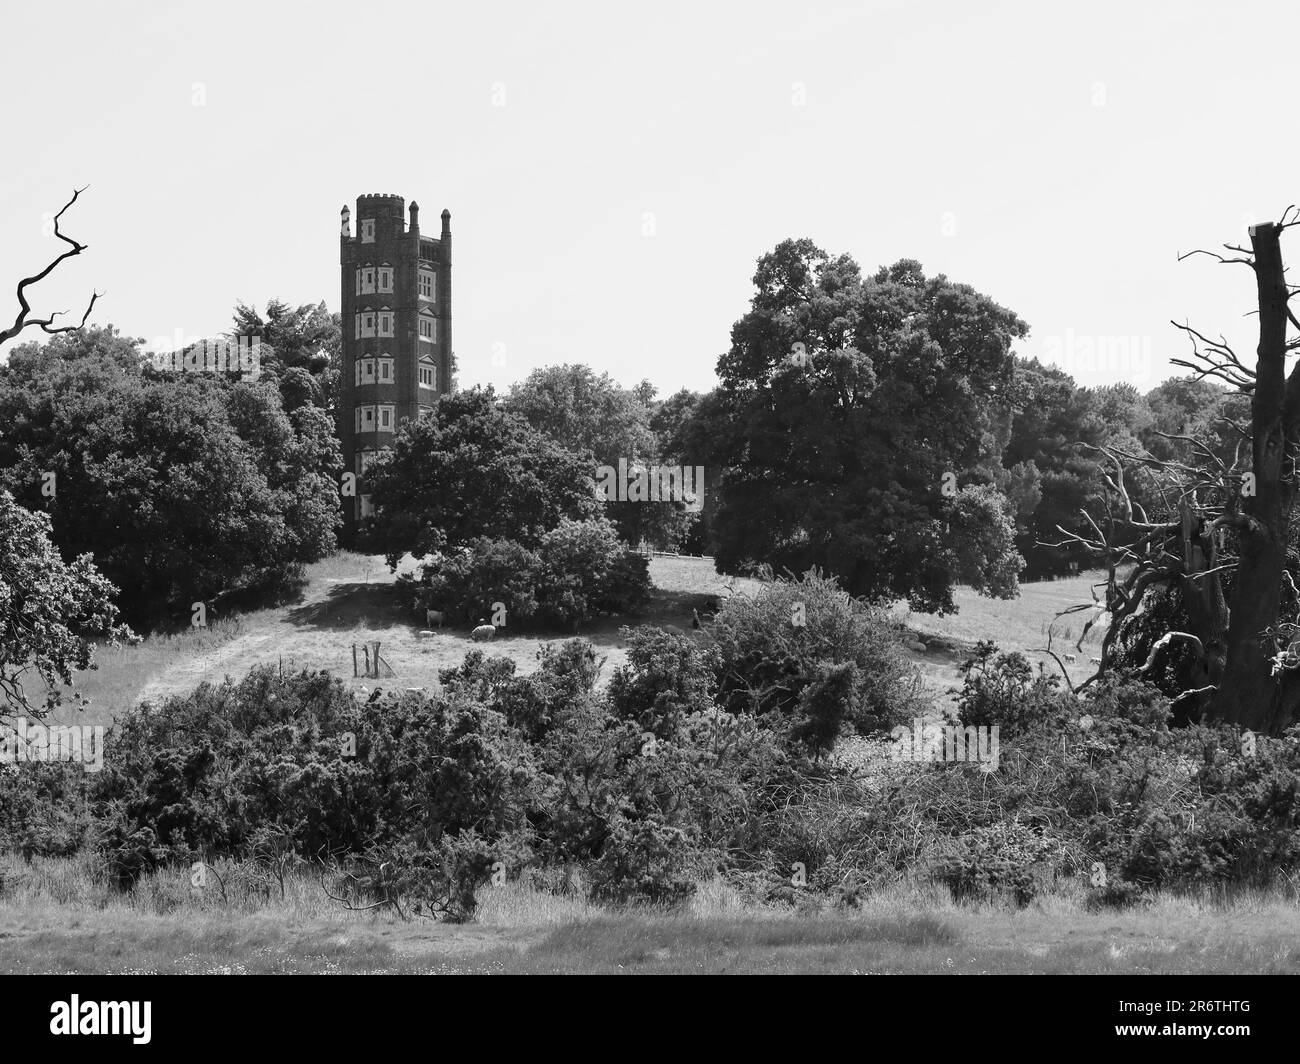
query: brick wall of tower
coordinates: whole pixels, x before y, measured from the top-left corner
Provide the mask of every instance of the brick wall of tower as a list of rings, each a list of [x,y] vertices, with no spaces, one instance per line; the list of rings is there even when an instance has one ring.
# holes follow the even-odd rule
[[[356,431],[355,412],[357,406],[391,404],[394,408],[394,430],[406,418],[417,418],[422,397],[427,405],[434,394],[446,394],[452,390],[451,356],[450,214],[443,211],[441,235],[434,240],[421,235],[416,204],[412,204],[409,228],[402,196],[373,195],[358,197],[349,232],[340,235],[342,358],[337,428],[342,447],[345,471],[356,472],[358,451],[391,445],[395,433],[375,431]],[[420,308],[428,304],[419,298],[419,271],[422,260],[435,270],[437,334],[435,344],[421,343],[419,336]],[[356,360],[388,354],[393,358],[393,381],[356,384]],[[394,314],[393,337],[356,337],[356,315],[363,311],[386,312]],[[393,269],[392,292],[357,293],[357,270],[364,266]],[[353,543],[361,496],[368,491],[364,476],[358,479],[358,499],[344,499],[344,543]],[[436,389],[420,388],[419,377],[421,349],[433,355],[437,373]],[[363,225],[373,219],[376,239],[368,244],[362,241]]]

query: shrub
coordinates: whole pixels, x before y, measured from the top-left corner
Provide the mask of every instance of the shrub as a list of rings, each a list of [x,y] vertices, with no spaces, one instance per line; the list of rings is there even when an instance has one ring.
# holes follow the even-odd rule
[[[1035,676],[1029,660],[1019,651],[999,653],[995,642],[985,640],[978,642],[972,655],[958,667],[964,683],[957,703],[957,716],[961,726],[998,726],[1001,739],[1013,738],[1032,726],[1066,716],[1070,704],[1078,705],[1075,699],[1061,696],[1055,677]]]
[[[615,526],[605,517],[579,521],[566,519],[542,537],[539,552],[541,567],[539,595],[542,615],[559,624],[585,620],[596,611],[598,603],[613,603],[622,608],[638,607],[649,594],[648,570],[643,559],[629,560],[630,551],[619,539]]]
[[[814,738],[818,750],[824,745],[827,722],[836,717],[861,734],[883,733],[919,714],[921,705],[915,673],[902,653],[900,628],[882,610],[850,597],[830,579],[812,571],[797,579],[771,581],[757,595],[730,597],[717,615],[710,634],[716,651],[719,700],[730,712],[755,714],[777,723],[793,718],[795,733]],[[805,690],[816,683],[824,686],[805,700]],[[815,713],[822,724],[811,723],[808,713]],[[853,671],[838,668],[851,662]]]
[[[635,721],[641,729],[665,739],[676,735],[686,717],[693,713],[713,710],[716,685],[716,652],[701,647],[694,639],[655,627],[635,628],[624,627],[619,632],[627,643],[628,662],[614,671],[609,688],[610,703],[614,713],[624,719]]]

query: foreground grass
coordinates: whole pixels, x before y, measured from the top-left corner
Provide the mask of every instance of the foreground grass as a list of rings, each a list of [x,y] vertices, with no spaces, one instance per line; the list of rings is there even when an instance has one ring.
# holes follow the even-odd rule
[[[0,973],[212,974],[375,973],[645,973],[1001,974],[1006,973],[1300,973],[1300,907],[1279,893],[1243,893],[1221,898],[1160,896],[1147,906],[1122,912],[1089,912],[1069,888],[1020,910],[996,905],[956,905],[942,888],[904,884],[868,898],[858,911],[809,908],[804,914],[747,903],[721,880],[702,883],[694,899],[675,909],[601,907],[583,898],[554,895],[514,883],[483,889],[476,921],[461,925],[402,920],[391,914],[342,912],[309,873],[288,876],[284,895],[230,875],[228,894],[191,888],[187,869],[166,870],[146,878],[130,893],[112,891],[85,858],[23,862],[0,857]]]

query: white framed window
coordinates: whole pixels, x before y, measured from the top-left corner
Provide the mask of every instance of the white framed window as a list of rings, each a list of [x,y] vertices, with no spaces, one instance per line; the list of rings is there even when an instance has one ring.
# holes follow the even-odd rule
[[[380,357],[377,361],[377,375],[376,379],[381,383],[391,383],[393,380],[394,359],[386,357]]]
[[[356,294],[373,294],[375,290],[375,278],[376,272],[373,266],[361,266],[356,270]]]
[[[374,337],[376,334],[376,314],[372,311],[361,311],[356,316],[356,338]]]
[[[375,242],[375,219],[362,219],[360,223],[361,229],[361,237],[362,243],[371,243]]]
[[[359,451],[356,456],[356,473],[360,476],[364,476],[375,461],[378,456],[378,452],[373,449],[367,448]]]
[[[436,367],[432,365],[422,363],[419,367],[419,382],[421,386],[432,388],[436,388]]]
[[[374,359],[364,358],[366,359],[358,359],[355,364],[355,384],[359,386],[367,384],[373,384],[376,378],[375,376],[376,368]]]
[[[382,266],[378,268],[378,278],[377,283],[379,292],[384,293],[393,293],[393,271],[391,267]]]
[[[378,336],[383,337],[392,337],[394,334],[394,327],[395,315],[391,312],[381,310],[378,314]]]
[[[418,293],[420,298],[435,301],[435,276],[433,271],[424,268],[420,268],[418,272]]]
[[[394,431],[394,406],[390,404],[387,404],[378,406],[378,431],[389,432]]]
[[[356,432],[375,432],[376,410],[375,405],[364,405],[356,408]]]
[[[419,321],[419,335],[421,339],[432,343],[436,342],[436,319],[429,315],[421,314]]]

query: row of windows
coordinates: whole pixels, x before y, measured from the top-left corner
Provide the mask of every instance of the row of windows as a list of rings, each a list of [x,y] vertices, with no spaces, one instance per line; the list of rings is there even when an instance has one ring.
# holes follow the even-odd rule
[[[386,308],[379,311],[362,311],[355,315],[354,338],[376,337],[393,337],[394,331],[395,315]]]
[[[355,432],[393,432],[395,427],[395,406],[391,404],[373,404],[355,407]]]
[[[377,358],[369,358],[359,359],[354,363],[356,385],[379,383],[388,383],[393,381],[394,361],[392,357],[382,355]]]
[[[394,334],[396,314],[386,308],[382,308],[378,311],[363,310],[355,315],[354,338],[392,338]],[[437,338],[437,319],[430,314],[422,312],[419,319],[419,337],[434,344]]]
[[[354,363],[355,382],[357,386],[379,383],[392,383],[394,379],[394,359],[389,357],[359,359]],[[437,384],[436,366],[423,364],[419,368],[419,382],[421,386],[436,388]]]
[[[394,268],[385,264],[378,266],[362,265],[355,270],[355,295],[377,294],[391,294],[394,290]],[[421,267],[418,271],[418,280],[419,298],[436,303],[436,278],[432,270]]]
[[[369,266],[358,267],[355,273],[355,294],[393,293],[393,271],[392,267],[384,265],[379,267]]]
[[[392,432],[395,428],[395,406],[391,404],[371,404],[356,406],[355,411],[355,432]],[[374,459],[376,452],[370,449],[363,449],[357,453],[357,473],[363,474]],[[425,404],[419,404],[419,417],[424,417],[432,412],[432,406]]]

